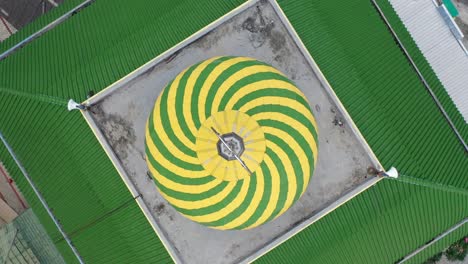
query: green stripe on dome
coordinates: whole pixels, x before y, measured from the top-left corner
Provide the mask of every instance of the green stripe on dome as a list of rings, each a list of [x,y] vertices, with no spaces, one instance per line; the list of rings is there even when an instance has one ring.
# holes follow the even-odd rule
[[[261,73],[256,73],[242,79],[235,83],[224,95],[222,99],[218,110],[224,110],[229,99],[239,90],[243,87],[249,84],[260,81],[269,79],[272,80],[279,80],[292,83],[291,82],[291,81],[285,77],[277,73],[271,72],[259,72]]]
[[[268,66],[265,63],[253,60],[254,61],[250,61],[240,62],[231,66],[227,69],[217,78],[215,82],[213,82],[212,87],[209,92],[207,98],[205,106],[205,114],[206,112],[208,116],[212,111],[211,111],[213,101],[216,94],[217,88],[221,86],[226,80],[234,74],[238,72],[238,71],[248,67],[261,65]],[[254,73],[251,74],[255,74],[255,71]]]
[[[200,90],[204,83],[207,77],[213,70],[213,69],[221,63],[228,60],[232,58],[233,57],[221,57],[210,63],[202,72],[196,82],[194,86],[192,97],[191,108],[193,119],[194,122],[196,127],[200,127],[201,125],[198,111],[198,107],[200,103],[198,102],[198,98],[200,91]]]
[[[196,157],[196,154],[194,150],[189,148],[182,143],[179,139],[180,138],[176,136],[171,128],[169,128],[170,120],[169,122],[169,117],[168,113],[166,109],[169,107],[178,107],[176,106],[169,106],[167,100],[169,89],[171,87],[172,81],[164,90],[162,93],[161,98],[161,103],[160,108],[164,110],[160,111],[161,114],[160,116],[163,126],[163,128],[168,136],[171,140],[179,149],[180,150],[190,156],[195,157]]]
[[[262,173],[266,176],[264,177],[265,185],[264,191],[261,199],[259,205],[251,217],[245,222],[236,228],[237,229],[244,229],[250,226],[256,222],[261,216],[262,214],[265,210],[270,200],[270,196],[272,191],[272,187],[271,176],[270,171],[268,167],[264,162],[261,166]]]
[[[200,64],[196,64],[196,65],[190,67],[182,77],[177,90],[176,99],[175,104],[176,102],[176,106],[180,106],[184,104],[183,100],[185,89],[185,87],[187,83],[187,79],[189,78],[193,71]],[[178,120],[183,132],[188,139],[194,143],[195,143],[195,137],[188,128],[183,113],[182,109],[179,107],[175,107]]]
[[[158,146],[158,148],[162,155],[163,155],[169,160],[172,162],[176,162],[177,164],[178,165],[190,170],[197,171],[203,171],[203,167],[199,164],[187,163],[187,162],[180,159],[171,152],[168,149],[164,144],[159,137],[157,132],[154,129],[153,116],[151,113],[149,120],[148,119],[149,127],[149,131],[152,141],[153,139],[154,144]]]
[[[250,58],[232,57],[220,57],[193,65],[183,72],[167,85],[149,118],[146,145],[147,162],[153,174],[158,189],[178,211],[187,217],[204,225],[220,229],[243,229],[255,227],[273,219],[286,210],[300,197],[314,169],[317,146],[317,132],[310,107],[300,90],[294,87],[294,83],[267,64]],[[248,179],[234,178],[234,182],[212,174],[219,168],[223,171],[243,169],[240,165],[234,166],[237,160],[227,161],[217,155],[216,136],[209,130],[214,127],[225,130],[230,128],[248,144],[240,157],[248,162],[252,158],[247,155],[265,155],[269,162],[261,158],[259,165]],[[251,132],[245,123],[238,123],[236,112],[245,108],[244,114],[260,127],[266,149],[262,153],[254,152],[261,144],[256,143],[257,138],[248,138]],[[287,100],[285,104],[275,100],[262,103],[261,99],[272,97]],[[220,115],[211,121],[211,116],[223,110],[224,114]],[[289,120],[294,120],[302,130],[298,131],[297,125],[289,124]],[[210,151],[204,157],[201,161],[200,154],[204,151]],[[204,122],[214,122],[203,129]],[[280,136],[284,134],[291,138],[287,140]],[[226,111],[236,110],[229,115]],[[163,139],[166,135],[169,141]]]

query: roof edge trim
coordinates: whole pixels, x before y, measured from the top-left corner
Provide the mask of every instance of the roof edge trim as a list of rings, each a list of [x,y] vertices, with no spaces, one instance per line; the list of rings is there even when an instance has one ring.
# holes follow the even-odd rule
[[[459,228],[468,223],[468,218],[465,218],[465,219],[451,227],[438,236],[436,237],[428,243],[420,247],[414,251],[402,258],[400,261],[396,262],[398,264],[404,263],[433,244],[440,240],[451,233],[455,231]]]
[[[77,6],[58,18],[47,25],[41,29],[32,34],[28,37],[13,46],[1,54],[0,55],[0,61],[6,58],[18,50],[41,36],[52,29],[64,22],[71,17],[94,2],[96,0],[87,0]]]

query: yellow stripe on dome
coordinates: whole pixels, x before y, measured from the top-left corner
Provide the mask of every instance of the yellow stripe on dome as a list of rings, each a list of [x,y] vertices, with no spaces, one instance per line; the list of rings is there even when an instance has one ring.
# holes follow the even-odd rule
[[[302,97],[302,98],[306,99],[304,95],[299,91],[297,87],[286,81],[273,79],[267,80],[262,80],[252,83],[245,86],[236,91],[234,95],[230,98],[225,108],[228,109],[232,109],[236,103],[247,95],[253,92],[263,89],[274,88],[278,88],[288,90],[297,93],[297,95]],[[218,102],[215,100],[212,104],[219,106],[220,101]],[[296,103],[300,103],[297,100]],[[310,110],[307,111],[310,112]],[[285,97],[280,97],[283,98]]]
[[[198,114],[199,112],[200,123],[204,122],[206,118],[205,108],[205,104],[207,101],[207,96],[210,89],[212,85],[215,81],[225,70],[234,65],[241,62],[249,61],[253,61],[254,59],[246,57],[236,57],[225,61],[216,66],[205,80],[203,85],[200,91],[199,97]]]
[[[194,69],[187,81],[185,92],[183,99],[183,113],[187,126],[193,135],[197,135],[196,134],[198,130],[195,126],[191,110],[192,96],[195,84],[198,79],[205,68],[211,63],[221,57],[214,57],[214,58],[207,60],[203,62]]]
[[[190,219],[197,222],[203,223],[207,223],[211,222],[216,221],[226,216],[232,212],[241,205],[247,195],[250,184],[250,177],[246,177],[242,182],[242,186],[239,192],[232,202],[231,202],[224,207],[220,210],[209,214],[198,216],[194,216],[184,215]]]
[[[151,117],[147,124],[145,139],[148,169],[154,177],[158,190],[165,199],[187,218],[216,229],[249,229],[260,225],[283,214],[306,189],[313,169],[312,158],[316,164],[318,152],[316,134],[318,127],[306,98],[299,88],[279,75],[286,76],[273,67],[246,57],[215,57],[190,67],[179,74],[165,89],[155,103]],[[298,187],[298,182],[304,183]]]
[[[267,145],[280,159],[284,167],[286,173],[288,184],[287,197],[284,205],[279,214],[275,215],[279,215],[291,206],[294,201],[294,198],[296,194],[297,188],[297,184],[296,175],[291,161],[289,157],[284,150],[272,141],[267,141]]]
[[[149,129],[154,129],[161,141],[172,154],[181,160],[186,161],[184,162],[195,164],[199,164],[199,161],[197,157],[193,157],[180,150],[172,141],[168,136],[165,130],[161,121],[160,115],[160,111],[161,97],[159,97],[155,105],[153,116],[153,122],[154,128]]]
[[[184,145],[190,149],[195,149],[195,143],[191,141],[186,136],[183,132],[178,119],[176,112],[176,92],[177,94],[179,84],[181,79],[188,69],[186,69],[177,76],[172,83],[169,89],[167,100],[167,109],[169,120],[170,125],[175,135]]]
[[[190,178],[200,178],[205,177],[210,175],[207,171],[203,170],[199,171],[194,171],[185,169],[174,164],[170,161],[165,158],[159,151],[156,147],[150,135],[148,130],[147,129],[146,136],[146,143],[152,157],[156,160],[164,167],[170,171],[175,172],[179,172],[179,175],[183,175],[183,177]]]
[[[243,224],[248,221],[249,218],[254,214],[258,207],[261,201],[264,192],[265,186],[264,181],[264,177],[263,173],[261,169],[259,169],[256,173],[257,184],[255,192],[253,197],[250,203],[247,208],[240,216],[236,218],[232,221],[222,226],[216,227],[223,230],[228,229],[233,229]]]
[[[217,180],[214,176],[213,180],[207,183],[199,185],[186,185],[177,183],[158,173],[151,163],[147,163],[151,174],[155,177],[157,181],[168,189],[189,194],[198,194],[206,192],[214,188],[224,181]]]
[[[249,226],[244,229],[249,229],[257,226],[264,223],[272,215],[275,208],[278,202],[280,191],[280,176],[276,166],[269,156],[265,154],[264,161],[270,172],[271,178],[271,191],[267,206],[260,217],[258,218],[256,222]]]
[[[314,156],[314,162],[316,162],[318,157],[318,150],[317,143],[315,139],[307,127],[305,127],[302,123],[291,117],[284,114],[277,112],[271,113],[265,112],[267,113],[259,113],[252,116],[254,118],[258,120],[264,120],[273,119],[278,120],[292,127],[300,133],[310,145],[311,148]]]
[[[310,178],[310,167],[309,160],[302,147],[298,143],[291,135],[284,131],[276,128],[270,127],[264,127],[264,132],[270,134],[274,135],[284,140],[288,144],[298,157],[299,164],[300,164],[303,175],[304,182],[303,187],[301,194],[303,193],[307,186],[308,182]]]
[[[255,99],[247,103],[240,108],[239,111],[246,112],[258,106],[264,105],[266,100],[268,102],[286,106],[297,111],[305,116],[312,124],[317,134],[318,134],[318,127],[316,122],[309,109],[308,109],[298,102],[288,98],[279,97],[275,96],[267,96]],[[282,114],[284,117],[288,117],[288,120],[293,120],[294,123],[303,124],[295,119],[284,114],[278,112],[266,112],[261,114],[266,114],[270,115],[270,117],[278,114]],[[282,121],[287,124],[288,124],[294,128],[296,127],[290,123],[286,121]],[[314,149],[313,149],[316,155],[317,146],[315,145]],[[314,156],[315,160],[318,157]],[[312,141],[315,142],[315,139]],[[308,130],[303,130],[306,131]]]
[[[216,194],[207,198],[195,201],[185,201],[177,199],[166,194],[165,193],[165,198],[171,204],[183,209],[192,210],[210,207],[220,202],[224,199],[229,195],[236,185],[236,181],[232,181],[228,183],[228,184],[223,190]]]
[[[310,110],[300,103],[293,99],[276,96],[264,96],[252,100],[241,107],[238,111],[245,112],[258,106],[265,105],[265,102],[269,102],[269,104],[273,104],[283,105],[291,108],[302,114],[309,120],[310,120],[316,131],[318,134],[318,127],[316,122]],[[276,114],[276,112],[273,113]]]
[[[223,82],[218,89],[213,101],[212,108],[212,114],[218,112],[219,105],[223,97],[227,90],[240,80],[248,76],[264,72],[271,72],[283,75],[283,74],[274,68],[270,66],[264,65],[256,65],[252,66],[249,66],[239,71],[232,75]],[[231,109],[233,108],[226,107],[226,109]],[[258,83],[257,81],[253,84]]]
[[[211,159],[218,151],[217,145],[218,139],[216,135],[212,130],[211,127],[215,128],[220,134],[234,133],[241,138],[244,134],[248,134],[254,139],[260,140],[256,143],[251,143],[248,150],[244,145],[244,152],[239,156],[243,157],[248,154],[250,159],[243,160],[249,169],[253,172],[259,165],[263,158],[265,150],[265,143],[263,131],[259,125],[255,120],[244,113],[233,110],[225,110],[227,111],[218,112],[210,116],[202,125],[198,131],[197,135],[196,146],[197,157],[204,168],[214,177],[228,181],[235,181],[249,177],[249,173],[243,167],[239,167],[238,160],[233,160],[224,162],[218,161],[216,162]],[[220,155],[218,159],[224,159]]]

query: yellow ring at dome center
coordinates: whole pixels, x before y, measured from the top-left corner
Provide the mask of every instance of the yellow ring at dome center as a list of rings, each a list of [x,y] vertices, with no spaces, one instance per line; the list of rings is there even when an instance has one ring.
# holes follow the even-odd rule
[[[226,110],[214,114],[204,121],[198,131],[196,138],[196,151],[199,161],[207,172],[218,179],[225,181],[238,181],[250,176],[250,172],[254,173],[263,160],[266,149],[266,143],[263,130],[256,120],[242,112],[234,110]],[[237,156],[241,159],[233,158],[230,160],[220,154],[221,150],[224,146],[223,142],[219,140],[220,135],[223,138],[231,138],[233,134],[240,140],[235,142],[240,145],[233,144],[229,150],[241,149]],[[241,164],[244,163],[246,167]]]

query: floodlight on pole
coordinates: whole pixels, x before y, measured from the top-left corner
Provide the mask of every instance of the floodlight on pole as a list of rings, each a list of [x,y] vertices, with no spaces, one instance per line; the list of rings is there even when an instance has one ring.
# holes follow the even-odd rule
[[[68,103],[67,107],[69,111],[76,110],[86,110],[86,106],[82,104],[80,104],[76,102],[72,99],[71,98],[68,102]]]
[[[388,171],[384,171],[381,173],[383,177],[384,176],[392,178],[398,178],[399,174],[396,168],[395,167],[391,167]]]

